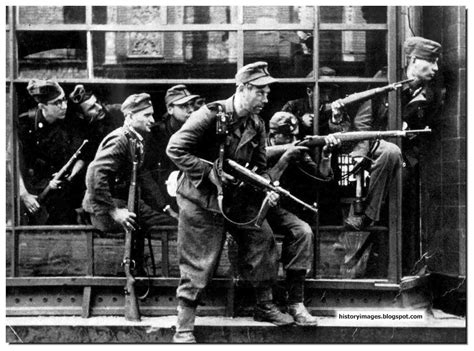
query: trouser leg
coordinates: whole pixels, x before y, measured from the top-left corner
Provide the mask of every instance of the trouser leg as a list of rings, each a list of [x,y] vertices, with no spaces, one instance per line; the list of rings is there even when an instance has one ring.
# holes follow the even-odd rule
[[[381,140],[379,145],[373,155],[374,162],[371,167],[370,183],[367,195],[366,203],[367,205],[365,213],[368,217],[374,221],[378,221],[380,216],[380,212],[383,202],[386,197],[391,182],[402,163],[401,156],[401,151],[399,147],[392,143]]]

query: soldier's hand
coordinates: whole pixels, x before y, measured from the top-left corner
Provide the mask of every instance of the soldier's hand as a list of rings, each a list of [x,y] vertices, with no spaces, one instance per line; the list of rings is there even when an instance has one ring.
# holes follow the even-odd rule
[[[26,192],[20,196],[26,208],[29,212],[34,214],[35,213],[39,210],[40,206],[40,205],[37,200],[37,196]]]
[[[60,180],[54,180],[54,179],[49,182],[49,184],[50,188],[54,190],[61,189],[62,185],[62,181]]]
[[[364,157],[360,156],[354,156],[352,159],[353,164],[356,165],[360,163],[364,160]]]
[[[222,170],[221,178],[221,182],[225,184],[229,184],[230,183],[235,182],[235,178],[229,174],[223,171]],[[212,169],[209,174],[209,178],[212,183],[217,186],[221,185],[220,184],[218,177],[215,170],[213,169]]]
[[[331,121],[333,124],[339,124],[342,122],[343,112],[343,107],[344,109],[343,103],[342,105],[339,99],[331,103],[331,108],[332,112]]]
[[[310,113],[305,113],[302,117],[302,122],[303,126],[308,127],[306,128],[312,127],[314,118],[314,114]]]
[[[110,212],[110,214],[114,221],[119,224],[126,230],[132,230],[136,229],[136,214],[132,212],[129,212],[128,209],[124,208],[116,208]]]
[[[326,157],[327,156],[331,153],[334,148],[338,147],[341,143],[340,139],[336,138],[333,134],[329,134],[329,135],[324,136],[325,142],[326,143],[323,148],[323,153]]]
[[[268,204],[271,206],[269,207],[273,207],[277,206],[280,198],[279,194],[273,191],[268,191],[267,194],[268,200]]]
[[[291,160],[298,159],[304,152],[308,152],[309,148],[305,146],[295,145],[294,144],[288,147],[288,148],[282,156],[285,159],[289,161]]]

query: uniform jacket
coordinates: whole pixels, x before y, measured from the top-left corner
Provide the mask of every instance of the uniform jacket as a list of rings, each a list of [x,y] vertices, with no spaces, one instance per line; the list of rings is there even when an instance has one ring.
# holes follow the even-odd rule
[[[101,119],[90,123],[76,116],[72,116],[72,124],[73,132],[83,140],[87,138],[88,142],[78,158],[84,160],[88,164],[93,160],[96,152],[103,138],[116,129],[122,126],[124,121],[124,116],[120,109],[122,105],[118,104],[112,104],[110,105],[103,105],[105,113],[105,116]]]
[[[75,144],[67,130],[66,125],[64,120],[58,120],[53,123],[47,123],[40,109],[34,109],[19,116],[18,129],[20,152],[20,164],[23,177],[26,186],[28,190],[35,194],[44,189],[51,179],[53,174],[58,171],[63,167],[74,152],[74,148],[80,146]]]
[[[263,120],[257,115],[253,114],[238,119],[233,107],[234,95],[225,101],[220,101],[203,106],[192,114],[179,131],[171,137],[167,147],[167,154],[183,173],[179,179],[177,193],[182,196],[211,211],[219,211],[217,201],[217,191],[215,185],[208,178],[212,166],[200,160],[199,157],[212,162],[218,158],[218,148],[219,144],[216,134],[216,123],[217,107],[219,103],[232,118],[231,130],[227,139],[225,157],[232,159],[243,165],[248,164],[249,168],[257,167],[259,173],[265,173],[267,169],[265,147],[265,128]]]
[[[170,138],[176,131],[172,127],[170,121],[171,116],[166,114],[163,119],[152,127],[150,132],[145,139],[145,150],[143,172],[141,176],[142,190],[142,198],[149,206],[158,211],[162,211],[165,206],[170,205],[176,212],[178,209],[175,198],[172,198],[167,191],[166,182],[172,171],[178,170],[177,166],[172,162],[166,154],[166,148]]]
[[[132,168],[132,155],[130,149],[130,139],[133,138],[137,140],[137,151],[140,155],[139,162],[143,151],[143,145],[140,137],[126,126],[124,126],[115,130],[106,136],[101,143],[98,149],[94,160],[89,164],[86,175],[86,183],[87,189],[83,201],[83,208],[88,212],[96,215],[105,214],[116,207],[114,199],[127,200]],[[139,174],[141,163],[139,163],[138,175]]]

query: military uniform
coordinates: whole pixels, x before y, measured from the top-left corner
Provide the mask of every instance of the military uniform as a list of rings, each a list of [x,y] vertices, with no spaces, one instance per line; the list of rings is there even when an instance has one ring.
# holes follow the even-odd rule
[[[181,279],[177,294],[179,298],[196,301],[214,273],[224,243],[226,230],[230,232],[238,243],[241,262],[241,274],[243,279],[249,281],[255,286],[270,286],[276,278],[277,268],[277,254],[275,240],[268,224],[265,220],[260,230],[252,225],[238,226],[226,221],[220,213],[217,197],[217,190],[207,177],[213,168],[198,158],[213,161],[218,158],[218,142],[216,134],[216,122],[217,106],[221,105],[234,121],[242,121],[234,114],[233,97],[208,105],[193,113],[180,130],[171,137],[167,149],[168,156],[184,172],[179,179],[177,200],[180,208],[178,231],[178,251]],[[248,163],[250,168],[257,167],[261,172],[266,169],[265,142],[265,132],[264,123],[258,115],[248,115],[239,127],[235,125],[231,127],[232,132],[227,139],[225,157],[236,161],[241,164]],[[249,206],[247,195],[228,187],[224,192],[225,206],[229,217],[240,220],[254,218],[256,204]]]
[[[40,109],[34,109],[21,115],[18,122],[18,131],[20,146],[20,167],[25,186],[30,193],[36,195],[40,194],[48,185],[54,174],[60,170],[67,162],[74,152],[76,145],[68,132],[64,121],[59,120],[49,124],[44,117]],[[70,189],[65,183],[61,189],[51,190],[42,206],[45,206],[49,216],[47,223],[42,224],[75,224],[75,214],[74,209],[70,204]],[[29,224],[39,224],[32,222],[30,217]]]

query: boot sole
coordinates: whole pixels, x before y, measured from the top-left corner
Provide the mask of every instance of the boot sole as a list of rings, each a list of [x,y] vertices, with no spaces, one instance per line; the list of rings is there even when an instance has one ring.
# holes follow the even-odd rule
[[[295,323],[294,321],[286,323],[277,323],[273,321],[271,321],[262,317],[256,316],[254,316],[254,320],[256,321],[263,322],[267,322],[273,324],[277,326],[289,326],[294,324]]]

